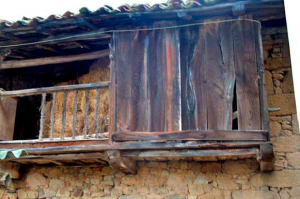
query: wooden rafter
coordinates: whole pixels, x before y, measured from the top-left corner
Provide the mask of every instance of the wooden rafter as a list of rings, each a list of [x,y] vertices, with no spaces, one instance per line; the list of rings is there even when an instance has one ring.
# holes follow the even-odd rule
[[[0,64],[0,69],[7,69],[20,68],[38,66],[53,64],[57,64],[66,63],[70,62],[87,60],[98,59],[109,55],[109,51],[107,50],[100,50],[102,51],[97,51],[89,53],[82,54],[76,55],[60,56],[52,57],[40,58],[24,60],[16,61],[5,61],[1,63]]]

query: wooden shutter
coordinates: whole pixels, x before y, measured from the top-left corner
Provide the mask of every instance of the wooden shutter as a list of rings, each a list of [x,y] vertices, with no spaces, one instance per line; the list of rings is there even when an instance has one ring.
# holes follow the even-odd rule
[[[128,132],[131,131],[168,131],[181,130],[181,112],[180,59],[179,50],[180,46],[179,37],[179,31],[173,29],[163,30],[143,31],[139,31],[116,33],[114,35],[113,47],[114,55],[113,67],[115,72],[115,130]],[[155,27],[160,26],[167,26],[175,24],[170,22],[156,24]]]
[[[238,130],[266,130],[267,112],[265,99],[260,30],[260,26],[257,22],[246,20],[240,20],[231,22],[209,23],[204,25],[156,30],[123,32],[114,34],[112,49],[113,55],[112,70],[114,74],[113,85],[115,85],[114,98],[115,110],[114,131],[131,132],[137,131],[142,132],[159,132],[189,130],[233,130],[232,124],[233,106],[236,101],[238,116]],[[175,25],[175,22],[159,22],[154,27]]]

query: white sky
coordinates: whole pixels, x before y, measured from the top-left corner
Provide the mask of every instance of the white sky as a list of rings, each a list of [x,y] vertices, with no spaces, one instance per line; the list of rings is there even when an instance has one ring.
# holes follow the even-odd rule
[[[37,16],[43,17],[45,18],[52,14],[63,15],[66,11],[70,11],[74,13],[78,13],[80,8],[86,7],[93,11],[105,5],[111,6],[115,8],[126,3],[130,5],[137,3],[146,3],[151,5],[157,3],[163,3],[168,0],[0,0],[0,19],[4,19],[10,21],[14,21],[22,19],[23,16],[31,18]]]

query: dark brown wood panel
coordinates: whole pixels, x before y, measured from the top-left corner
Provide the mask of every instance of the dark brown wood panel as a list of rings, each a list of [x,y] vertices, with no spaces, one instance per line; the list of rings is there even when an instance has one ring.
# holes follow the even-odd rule
[[[241,20],[233,23],[233,38],[234,44],[235,64],[236,84],[237,96],[238,118],[238,130],[257,130],[261,129],[261,122],[259,94],[259,90],[258,86],[259,78],[257,70],[256,49],[256,43],[254,31],[254,27],[256,22]]]
[[[116,121],[116,129],[120,131],[169,131],[181,129],[181,99],[180,72],[179,31],[175,30],[163,29],[164,30],[141,31],[118,33],[114,33],[114,47],[115,53],[113,66],[116,70],[116,99],[115,112],[117,112]],[[155,27],[162,26],[166,26],[174,24],[173,22],[165,22],[163,23],[154,24]]]
[[[217,24],[211,24],[205,25],[206,37],[206,45],[205,45],[207,53],[206,71],[207,81],[207,113],[208,129],[227,130],[232,129],[232,112],[233,92],[235,80],[234,65],[233,53],[232,32],[231,33],[232,26],[231,22],[225,22]]]
[[[255,130],[251,131],[251,130],[247,131],[219,130],[204,130],[200,131],[194,130],[184,131],[162,132],[118,132],[113,135],[113,139],[116,141],[125,141],[158,140],[178,140],[176,141],[185,140],[191,140],[212,141],[247,141],[251,140],[256,141],[267,141],[267,131]]]
[[[116,99],[115,110],[116,118],[115,123],[116,121],[116,129],[124,131],[131,131],[129,123],[130,119],[131,93],[131,84],[130,86],[131,71],[132,59],[127,59],[132,56],[132,50],[131,41],[133,41],[136,32],[125,32],[121,34],[117,32],[114,36],[113,50],[115,50],[114,55],[114,67],[112,71],[116,71],[116,75],[115,79],[116,83],[115,85]]]
[[[181,68],[182,84],[181,82],[182,90],[182,130],[197,129],[203,130],[207,129],[207,107],[206,98],[207,94],[206,85],[206,64],[207,60],[206,41],[206,34],[204,26],[198,27],[192,27],[181,30]]]
[[[263,59],[263,49],[261,31],[261,25],[257,23],[254,23],[255,42],[256,52],[257,67],[259,76],[259,95],[260,99],[261,125],[261,129],[264,130],[269,130],[269,121],[268,112],[267,97],[266,86],[264,70]]]

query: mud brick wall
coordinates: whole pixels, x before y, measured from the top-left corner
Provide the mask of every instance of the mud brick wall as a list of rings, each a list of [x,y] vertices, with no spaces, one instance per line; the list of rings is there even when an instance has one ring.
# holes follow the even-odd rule
[[[72,198],[92,199],[97,198],[144,199],[142,198],[157,199],[163,198],[176,199],[274,199],[300,199],[300,139],[296,113],[287,35],[285,27],[263,29],[263,37],[265,65],[269,108],[280,108],[280,111],[270,113],[270,121],[271,137],[276,154],[275,171],[271,173],[261,173],[256,160],[242,160],[219,162],[200,162],[180,161],[158,162],[139,162],[139,170],[137,175],[125,175],[108,167],[100,168],[84,167],[80,168],[58,167],[33,167],[25,171],[22,179],[14,182],[9,189],[0,189],[0,198],[6,199],[25,198],[51,198],[55,199]]]

